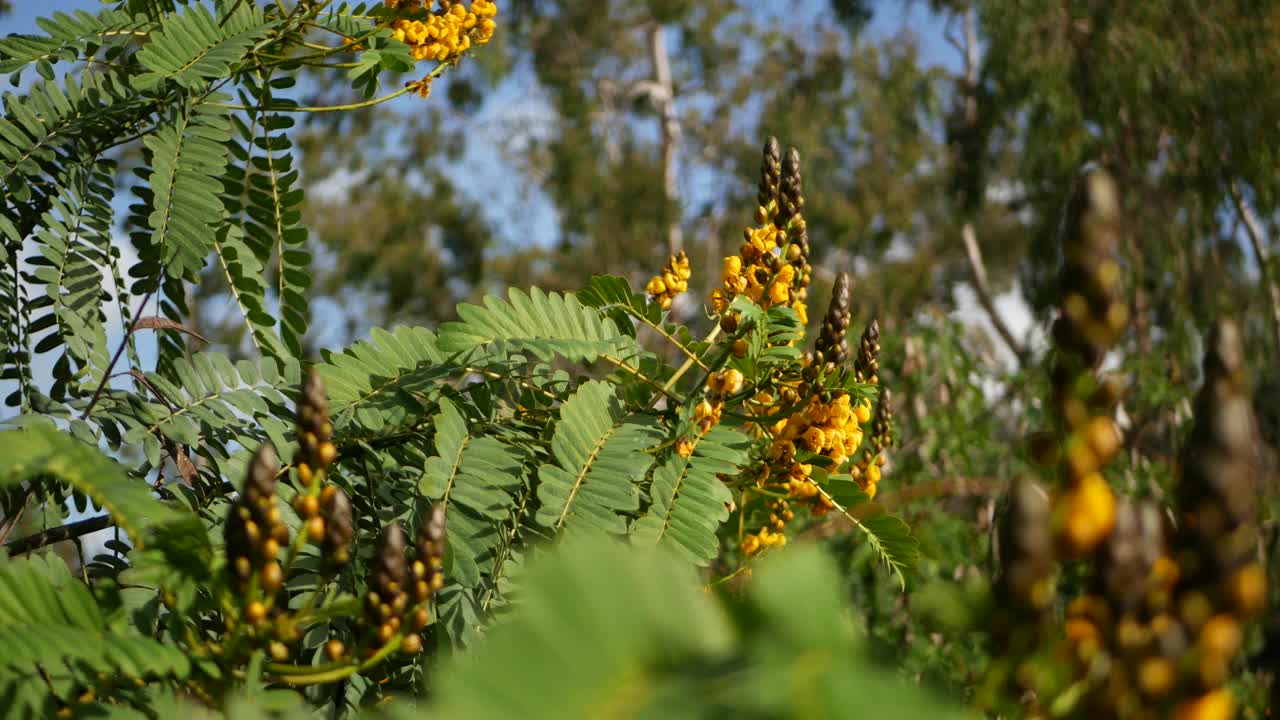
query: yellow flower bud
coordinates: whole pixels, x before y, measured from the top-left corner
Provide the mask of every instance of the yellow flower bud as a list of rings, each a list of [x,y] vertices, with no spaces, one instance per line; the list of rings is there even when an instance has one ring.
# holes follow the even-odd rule
[[[731,368],[723,372],[723,381],[722,390],[725,394],[730,395],[737,393],[743,388],[744,382],[744,376],[739,370]]]

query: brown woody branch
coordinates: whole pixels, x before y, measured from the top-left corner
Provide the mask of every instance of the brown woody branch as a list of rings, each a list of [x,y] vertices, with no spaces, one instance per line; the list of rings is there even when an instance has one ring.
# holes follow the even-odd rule
[[[980,303],[988,315],[997,333],[1013,353],[1019,364],[1025,365],[1028,353],[1027,349],[1017,341],[1012,332],[996,308],[993,295],[982,256],[972,224],[967,222],[962,226],[962,236],[969,264],[974,277],[976,294]]]
[[[105,514],[67,524],[25,537],[4,545],[4,549],[10,557],[30,552],[61,541],[76,539],[86,535],[113,526],[111,515]]]
[[[1270,300],[1274,339],[1278,352],[1280,352],[1280,289],[1273,280],[1271,274],[1269,251],[1258,221],[1251,208],[1245,201],[1236,182],[1230,182],[1228,186],[1230,195],[1236,210],[1245,228],[1253,249],[1263,284],[1267,288]]]

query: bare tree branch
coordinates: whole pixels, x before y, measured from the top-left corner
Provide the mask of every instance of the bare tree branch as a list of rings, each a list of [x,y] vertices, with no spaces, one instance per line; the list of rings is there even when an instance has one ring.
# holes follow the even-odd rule
[[[665,39],[665,28],[660,24],[654,23],[649,32],[649,45],[653,74],[652,84],[645,84],[645,90],[660,115],[662,127],[662,166],[665,194],[673,209],[678,200],[677,169],[677,157],[681,136],[681,129],[675,106],[675,98],[669,59]],[[683,245],[680,217],[676,215],[671,218],[667,231],[667,243],[671,254],[677,253]]]
[[[966,109],[967,120],[971,123],[976,122],[977,104],[975,91],[977,87],[979,58],[976,25],[976,9],[971,2],[965,12],[964,21],[965,47],[964,51],[965,61],[965,78],[969,91],[969,96]]]
[[[83,536],[113,526],[113,520],[109,514],[102,515],[59,526],[42,532],[27,536],[8,544],[3,547],[11,557],[30,552],[54,543],[78,538]]]
[[[992,291],[983,258],[972,222],[967,221],[963,224],[961,233],[979,302],[989,317],[997,333],[1012,352],[1020,365],[1025,365],[1029,352],[1016,338],[996,308]],[[963,45],[953,38],[948,40],[963,55],[964,73],[960,83],[964,98],[963,122],[972,127],[978,122],[978,96],[977,92],[980,57],[978,47],[976,10],[973,3],[969,3],[963,12]]]
[[[1020,364],[1025,364],[1028,352],[1016,339],[995,306],[993,296],[982,255],[971,223],[966,222],[962,228],[962,236],[966,251],[967,258],[974,276],[976,293],[980,303],[990,318],[993,326],[1002,339],[1014,354]]]
[[[1269,251],[1258,220],[1245,200],[1236,182],[1230,182],[1229,192],[1236,210],[1249,236],[1262,281],[1269,292],[1274,338],[1278,353],[1280,353],[1280,291],[1272,277]]]

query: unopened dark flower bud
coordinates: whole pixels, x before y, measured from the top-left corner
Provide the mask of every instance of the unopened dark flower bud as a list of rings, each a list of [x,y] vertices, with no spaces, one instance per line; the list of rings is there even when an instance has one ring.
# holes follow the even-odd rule
[[[405,535],[399,524],[393,522],[385,527],[378,543],[367,581],[368,588],[365,600],[365,617],[369,625],[369,633],[366,639],[367,646],[383,645],[394,634],[399,624],[399,617],[406,604],[406,589],[409,579],[406,551],[407,545]]]
[[[999,548],[1002,568],[996,586],[998,601],[1001,605],[1024,615],[1038,616],[1048,610],[1053,599],[1052,576],[1055,559],[1050,523],[1050,506],[1048,496],[1042,488],[1028,480],[1020,480],[1011,488],[1008,509],[999,531]]]
[[[815,357],[838,366],[844,365],[849,357],[847,334],[850,322],[851,295],[849,277],[846,272],[837,274],[827,312],[818,338],[815,344]]]
[[[779,207],[775,219],[776,226],[785,229],[792,220],[803,212],[804,202],[800,159],[799,152],[794,148],[788,148],[782,164],[779,197]]]
[[[261,588],[269,597],[281,587],[283,580],[275,558],[281,545],[288,542],[288,529],[283,523],[277,506],[276,479],[279,472],[279,460],[271,444],[264,444],[258,450],[251,461],[245,484],[239,497],[231,504],[224,530],[224,537],[231,585],[239,592],[243,592],[254,573],[263,573]]]
[[[420,604],[430,599],[430,595],[443,587],[443,563],[447,540],[446,533],[446,515],[441,505],[433,505],[426,514],[417,541],[418,560],[412,567],[414,578],[417,582],[414,600]]]
[[[861,383],[878,384],[878,358],[880,351],[880,331],[877,319],[873,318],[866,327],[860,341],[859,352],[855,362],[855,379]]]
[[[768,209],[772,206],[776,207],[782,172],[781,164],[780,149],[776,138],[769,136],[765,142],[762,153],[761,172],[757,196],[757,205],[764,208]]]
[[[298,467],[298,479],[303,486],[310,486],[317,474],[326,470],[336,458],[337,450],[332,441],[333,427],[329,416],[328,403],[323,381],[317,371],[313,369],[304,379],[297,411],[297,434],[299,450],[296,460]]]
[[[326,488],[321,497],[321,510],[324,521],[324,533],[322,542],[323,558],[332,567],[338,567],[346,564],[350,558],[350,546],[354,536],[354,523],[352,509],[348,496],[341,488],[331,486]]]

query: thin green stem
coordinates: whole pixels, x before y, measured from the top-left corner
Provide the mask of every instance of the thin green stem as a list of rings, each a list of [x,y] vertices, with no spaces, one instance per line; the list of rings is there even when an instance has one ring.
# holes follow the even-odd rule
[[[699,357],[670,333],[665,330],[659,323],[654,323],[645,316],[627,305],[617,305],[630,315],[669,341],[682,353],[688,358],[687,363],[691,362],[697,364],[701,368],[705,370],[706,368]]]
[[[414,90],[412,84],[387,95],[359,102],[332,106],[292,106],[270,107],[250,106],[231,103],[215,103],[217,106],[235,110],[263,112],[329,113],[355,110],[375,106],[398,98]]]
[[[333,577],[330,575],[326,575],[322,586],[313,591],[304,605],[297,610],[295,614],[297,618],[305,618],[317,605],[317,601],[323,594],[325,602],[319,604],[325,604],[332,599],[333,590],[336,586],[332,582]]]
[[[686,360],[671,378],[667,382],[663,388],[664,393],[675,385],[675,383],[696,363],[700,368],[709,373],[710,369],[699,359],[690,356],[690,359]],[[714,328],[704,341],[709,344],[713,344],[720,334],[722,329],[718,322]]]
[[[628,373],[656,389],[663,395],[679,404],[683,404],[684,400],[678,395],[670,391],[670,383],[666,386],[661,385],[656,381],[638,370],[632,367],[622,360],[609,355],[602,355],[601,359]]]
[[[307,48],[319,50],[317,52],[292,58],[283,58],[276,61],[276,63],[295,62],[304,62],[310,60],[321,59],[337,53],[350,52],[355,52],[354,47],[373,36],[377,34],[378,29],[375,28],[367,32],[351,38],[351,42],[340,46],[329,46],[312,43],[303,43]],[[333,31],[315,24],[318,29],[334,32]]]
[[[521,378],[516,381],[521,386],[531,391],[542,395],[553,402],[559,401],[561,399],[553,393],[543,388],[534,385],[526,379]],[[465,372],[479,374],[492,380],[508,380],[512,378],[509,375],[505,376],[490,370],[469,366],[463,369]]]
[[[323,684],[337,681],[356,673],[365,671],[380,663],[400,646],[405,634],[401,631],[395,634],[373,656],[362,662],[358,663],[348,660],[321,666],[306,667],[269,663],[265,666],[266,671],[272,674],[277,681],[296,686]]]
[[[729,574],[708,583],[707,587],[710,588],[716,587],[729,581],[745,572],[749,571],[751,567],[750,563],[744,563]]]
[[[813,483],[820,495],[859,529],[865,534],[875,549],[886,561],[893,573],[897,575],[901,589],[905,590],[905,577],[900,569],[890,562],[879,540],[872,531],[846,508],[837,501],[820,485]]]
[[[678,396],[673,394],[671,390],[678,381],[696,362],[699,367],[710,372],[706,365],[697,356],[691,356],[682,364],[665,384],[658,388],[660,395],[675,399],[679,402],[683,403]],[[717,323],[715,327],[703,342],[714,343],[721,331],[721,326]],[[649,406],[650,410],[657,403],[659,396],[655,395]]]
[[[261,688],[261,683],[263,664],[265,657],[263,650],[257,648],[251,655],[247,669],[247,687],[250,692],[255,692]]]

